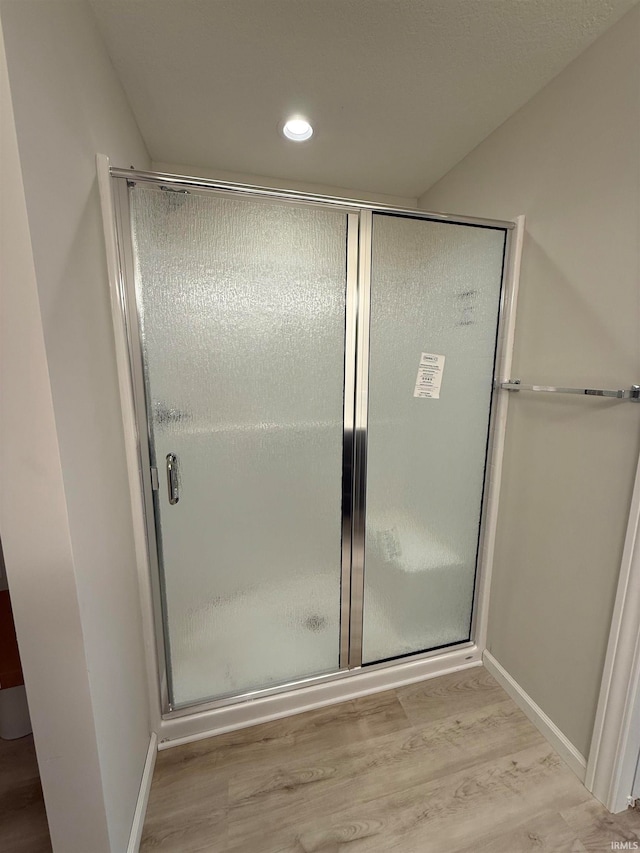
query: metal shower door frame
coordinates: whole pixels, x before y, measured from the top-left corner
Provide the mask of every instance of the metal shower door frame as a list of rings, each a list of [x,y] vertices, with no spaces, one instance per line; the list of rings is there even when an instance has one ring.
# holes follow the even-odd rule
[[[136,440],[143,505],[150,586],[153,605],[153,619],[161,710],[162,715],[171,710],[169,650],[162,617],[164,607],[156,522],[154,484],[152,480],[151,445],[144,379],[144,364],[135,287],[135,266],[131,228],[131,216],[129,200],[129,182],[125,179],[112,177],[112,183],[115,211],[116,234],[119,262],[119,302],[127,341],[131,386],[137,431]]]
[[[119,269],[118,298],[127,339],[130,374],[137,428],[136,439],[143,498],[161,710],[162,718],[168,719],[219,708],[347,677],[362,667],[367,429],[372,228],[373,213],[391,213],[438,222],[486,227],[504,231],[506,240],[495,364],[496,371],[501,363],[502,329],[511,235],[514,223],[432,213],[347,199],[149,172],[112,168],[110,170],[114,198]],[[343,432],[342,520],[339,662],[335,671],[240,694],[176,707],[170,702],[171,690],[170,649],[162,618],[165,606],[158,529],[157,485],[152,481],[151,442],[145,388],[145,372],[140,332],[128,188],[138,182],[162,188],[184,191],[190,187],[197,191],[223,196],[258,198],[292,204],[343,210],[347,217],[346,248],[345,333]],[[470,641],[451,645],[446,651],[457,651],[472,647],[479,614],[479,596],[474,594]],[[387,668],[407,660],[418,660],[441,654],[441,649],[407,655],[404,659],[366,665],[367,670]],[[495,427],[494,382],[489,429],[489,445],[486,461],[489,469],[492,439]],[[481,555],[487,506],[483,499],[479,550]],[[475,591],[479,589],[480,572],[476,572]]]

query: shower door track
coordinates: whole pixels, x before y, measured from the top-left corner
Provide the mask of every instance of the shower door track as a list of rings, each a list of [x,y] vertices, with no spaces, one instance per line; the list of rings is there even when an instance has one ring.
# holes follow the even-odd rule
[[[348,696],[385,689],[385,682],[394,683],[394,672],[402,684],[423,679],[436,667],[440,672],[480,664],[485,628],[483,622],[486,605],[486,524],[490,511],[495,517],[495,507],[489,507],[487,480],[496,452],[501,453],[502,438],[496,442],[497,421],[504,427],[504,418],[497,415],[498,378],[506,375],[510,353],[505,323],[513,321],[516,273],[512,222],[427,212],[348,199],[159,173],[110,168],[113,200],[109,199],[115,227],[118,270],[111,283],[120,317],[116,326],[124,329],[129,362],[128,384],[132,400],[123,400],[123,409],[133,402],[137,432],[135,440],[146,525],[147,565],[138,572],[149,588],[147,598],[154,602],[145,624],[154,623],[154,669],[160,699],[161,729],[166,729],[168,741],[181,736],[180,722],[200,719],[196,726],[209,733],[216,717],[224,730],[250,724],[242,721],[247,714],[233,715],[234,708],[254,706],[260,719],[260,708],[271,708],[277,716],[294,712],[298,705],[309,707],[310,694],[329,693],[335,698],[314,702],[311,706],[341,700],[333,696],[341,683],[354,685]],[[143,364],[134,287],[134,265],[129,216],[128,185],[141,181],[163,189],[182,191],[191,188],[199,192],[267,198],[343,210],[347,215],[347,285],[346,298],[341,599],[339,670],[240,694],[179,706],[170,705],[167,678],[166,640],[161,617],[160,571],[156,537]],[[467,641],[362,666],[362,593],[364,582],[364,541],[366,478],[368,362],[368,332],[372,214],[377,211],[433,221],[504,230],[506,238],[489,427],[475,587],[470,636]],[[188,725],[187,739],[197,736]],[[294,710],[275,710],[290,704]]]
[[[114,178],[123,178],[128,181],[149,183],[169,186],[177,190],[189,187],[198,190],[210,190],[248,196],[259,196],[327,206],[394,213],[433,221],[500,229],[511,232],[517,226],[511,221],[429,212],[414,208],[404,208],[345,197],[318,195],[301,191],[287,190],[187,176],[112,167],[109,174]]]

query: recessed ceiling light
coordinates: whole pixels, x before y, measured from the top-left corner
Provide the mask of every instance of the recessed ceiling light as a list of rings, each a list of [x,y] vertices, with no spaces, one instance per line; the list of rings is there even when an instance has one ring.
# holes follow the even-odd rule
[[[286,121],[283,128],[283,133],[288,139],[299,142],[308,140],[313,135],[313,129],[311,125],[306,119],[299,117],[293,117]]]

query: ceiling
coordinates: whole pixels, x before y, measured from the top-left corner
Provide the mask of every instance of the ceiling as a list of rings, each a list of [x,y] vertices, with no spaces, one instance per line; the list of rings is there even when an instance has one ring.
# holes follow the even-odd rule
[[[531,97],[634,4],[637,0],[91,0],[103,36],[153,160],[412,197],[419,196]],[[316,128],[313,138],[304,144],[284,140],[278,128],[290,113],[304,113]]]

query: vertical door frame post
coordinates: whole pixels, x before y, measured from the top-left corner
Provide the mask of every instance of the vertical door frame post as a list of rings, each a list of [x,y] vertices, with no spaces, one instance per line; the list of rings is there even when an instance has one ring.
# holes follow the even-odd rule
[[[355,473],[353,495],[353,518],[351,588],[352,592],[351,605],[349,655],[349,668],[353,669],[362,666],[364,582],[366,519],[366,489],[369,359],[372,236],[373,214],[371,210],[363,210],[360,215],[358,279],[358,298],[356,352],[355,457]]]
[[[339,669],[347,669],[350,664],[349,656],[352,589],[351,570],[353,539],[354,503],[356,400],[356,361],[358,326],[358,268],[360,215],[356,213],[347,213],[347,237],[345,327],[344,394],[343,457],[342,492],[342,555],[341,578],[340,635]]]

